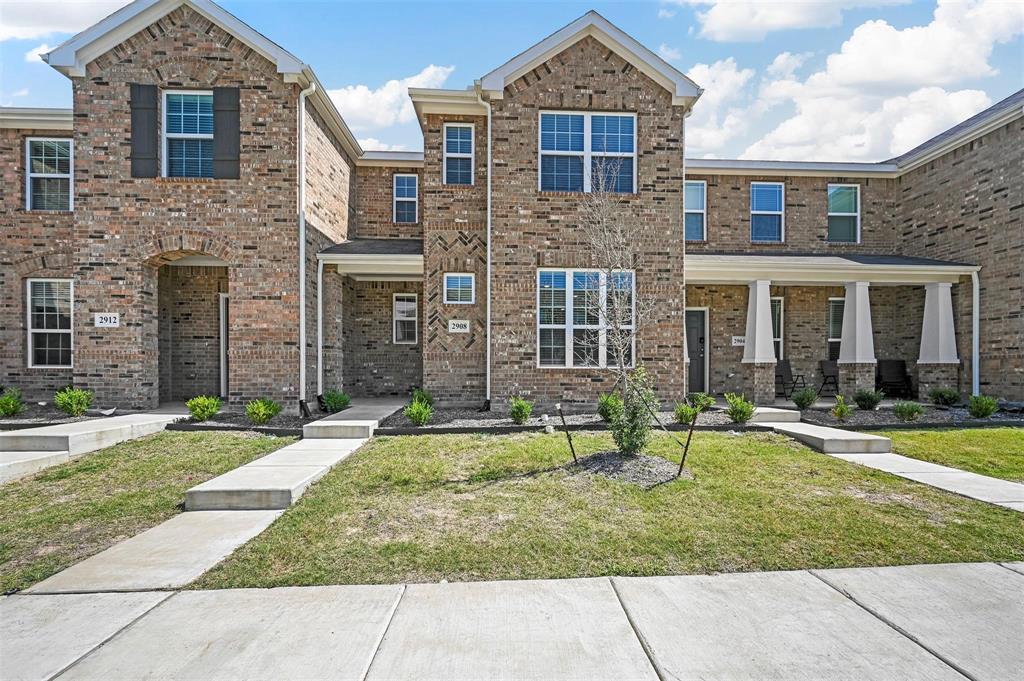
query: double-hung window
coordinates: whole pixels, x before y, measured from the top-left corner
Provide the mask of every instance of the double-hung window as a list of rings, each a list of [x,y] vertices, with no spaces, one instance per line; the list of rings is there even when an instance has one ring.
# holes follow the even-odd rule
[[[827,340],[828,352],[828,359],[833,361],[839,358],[842,333],[843,320],[845,304],[845,298],[829,298],[828,303],[828,317],[827,321],[828,329],[828,336]]]
[[[685,219],[685,240],[690,241],[706,241],[706,181],[686,181],[684,197]]]
[[[750,186],[751,234],[751,242],[780,243],[784,241],[784,190],[783,183],[765,182],[752,182]]]
[[[214,116],[212,92],[182,91],[166,91],[164,95],[163,143],[164,176],[169,177],[193,177],[210,178],[214,176],[213,165]]]
[[[393,294],[393,343],[415,345],[418,339],[418,333],[417,294],[409,293]]]
[[[540,112],[539,166],[539,187],[541,191],[634,193],[636,186],[636,119],[634,114],[611,114],[556,112]]]
[[[770,300],[774,350],[776,359],[779,360],[783,359],[784,313],[784,299],[781,297],[772,297]]]
[[[73,344],[72,329],[73,285],[72,280],[60,279],[28,279],[27,284],[27,307],[28,359],[30,368],[70,368],[72,364],[72,350]]]
[[[72,209],[73,203],[73,169],[72,140],[56,138],[27,138],[26,143],[26,210],[54,210],[67,211]]]
[[[416,223],[418,219],[418,176],[414,174],[395,174],[393,178],[393,222],[398,223]]]
[[[860,239],[860,218],[859,185],[841,184],[829,184],[827,188],[828,206],[828,241],[840,243],[858,243]]]
[[[474,163],[474,125],[467,123],[446,123],[443,127],[444,143],[443,152],[443,168],[444,184],[455,185],[472,185],[474,181],[473,167]]]
[[[618,365],[620,355],[627,366],[633,363],[635,338],[634,309],[635,285],[633,272],[621,271],[606,277],[602,272],[593,270],[557,270],[545,269],[538,272],[538,365],[542,367],[602,367]]]
[[[443,288],[444,302],[447,304],[473,304],[475,301],[474,284],[476,279],[472,273],[445,273],[444,277]]]

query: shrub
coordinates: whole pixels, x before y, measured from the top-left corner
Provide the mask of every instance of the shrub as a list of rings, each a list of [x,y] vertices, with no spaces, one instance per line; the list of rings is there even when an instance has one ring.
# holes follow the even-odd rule
[[[414,399],[404,410],[404,414],[415,426],[422,426],[428,423],[433,413],[433,408],[429,402]]]
[[[934,388],[929,393],[929,398],[933,404],[940,406],[953,406],[960,400],[960,394],[956,389],[950,388]]]
[[[968,406],[968,411],[973,418],[987,418],[993,415],[998,409],[998,403],[995,398],[983,395],[974,395],[969,399]]]
[[[904,401],[897,401],[893,407],[894,415],[900,420],[904,422],[909,422],[916,421],[922,415],[924,410],[922,406],[916,402]]]
[[[429,392],[421,388],[414,388],[412,392],[412,402],[422,402],[432,407],[434,403],[432,396]]]
[[[278,414],[282,409],[281,405],[271,399],[261,398],[247,402],[245,410],[247,416],[254,425],[262,425],[267,423]]]
[[[526,423],[532,412],[533,406],[533,402],[527,400],[518,396],[512,396],[509,400],[509,413],[514,423],[521,425]]]
[[[59,409],[72,416],[82,416],[92,406],[93,392],[68,386],[56,392],[54,398],[54,403]]]
[[[325,407],[329,413],[337,413],[349,407],[351,403],[351,397],[342,391],[327,390],[322,396]]]
[[[612,423],[615,419],[621,416],[624,407],[622,398],[616,393],[610,393],[608,394],[603,394],[599,396],[597,413],[601,416],[602,420],[608,423]]]
[[[753,416],[754,408],[754,404],[746,399],[741,395],[737,395],[733,393],[726,393],[725,396],[728,406],[726,410],[727,416],[735,423],[740,424],[744,424]]]
[[[642,451],[649,441],[651,432],[651,410],[657,409],[655,396],[652,387],[650,378],[643,366],[638,366],[628,380],[622,413],[610,425],[613,438],[620,452],[629,455],[635,455]]]
[[[0,416],[7,417],[15,416],[20,413],[25,409],[20,390],[16,388],[7,388],[0,396]]]
[[[813,388],[807,387],[794,392],[791,397],[792,400],[801,411],[808,409],[814,404],[817,399],[817,393]]]
[[[674,410],[676,421],[680,424],[693,424],[700,414],[715,404],[713,396],[700,392],[689,394],[686,402],[676,404]]]
[[[217,414],[221,408],[221,401],[219,397],[213,396],[196,396],[186,402],[186,407],[188,408],[193,420],[201,422],[207,420]]]
[[[858,390],[854,396],[854,401],[857,405],[859,409],[869,411],[874,410],[880,404],[885,394],[879,390]]]
[[[835,395],[835,403],[831,411],[832,414],[838,421],[843,422],[848,418],[852,411],[852,407],[845,402],[845,398],[841,395]]]

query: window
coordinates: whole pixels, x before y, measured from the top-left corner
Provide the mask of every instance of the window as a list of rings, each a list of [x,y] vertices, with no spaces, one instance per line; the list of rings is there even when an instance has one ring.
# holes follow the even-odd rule
[[[633,272],[617,272],[608,279],[600,272],[589,270],[545,270],[538,271],[538,365],[542,367],[602,367],[615,366],[620,346],[625,364],[632,365],[634,353],[634,299],[635,285]],[[617,342],[616,333],[621,333],[622,343]]]
[[[541,191],[585,192],[602,191],[621,193],[634,193],[636,184],[635,149],[636,119],[634,114],[608,114],[541,112],[540,118],[539,163],[539,187]]]
[[[418,337],[417,294],[394,294],[393,301],[393,343],[416,345]]]
[[[685,213],[685,240],[690,241],[706,241],[706,181],[686,181],[684,197]]]
[[[459,185],[473,185],[473,167],[474,163],[473,146],[474,128],[472,124],[446,123],[443,128],[444,136],[443,170],[444,184]]]
[[[396,174],[393,178],[393,222],[398,223],[416,223],[418,219],[418,176],[414,174]]]
[[[471,304],[475,302],[475,276],[470,273],[446,273],[444,276],[444,302],[447,304]]]
[[[784,220],[783,216],[784,196],[783,183],[751,182],[751,240],[755,242],[780,243],[784,241]]]
[[[42,367],[51,368],[70,368],[72,364],[72,322],[73,284],[72,280],[54,279],[29,279],[27,286],[28,364],[30,368]]]
[[[779,360],[783,359],[784,310],[784,299],[781,297],[772,297],[770,300],[774,350],[776,359]]]
[[[828,303],[828,337],[827,341],[828,349],[828,360],[838,360],[839,356],[840,350],[845,302],[845,298],[829,298]]]
[[[214,135],[213,96],[211,92],[174,91],[164,93],[164,177],[213,177],[213,139]]]
[[[859,243],[860,237],[859,185],[849,185],[829,184],[827,189],[828,201],[828,241],[840,243]]]
[[[26,143],[26,210],[56,210],[67,211],[72,209],[73,203],[72,179],[73,173],[72,139],[39,138],[27,138]]]

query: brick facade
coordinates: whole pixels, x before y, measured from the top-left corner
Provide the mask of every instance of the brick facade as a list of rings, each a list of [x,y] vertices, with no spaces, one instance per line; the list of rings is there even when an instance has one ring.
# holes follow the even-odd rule
[[[159,268],[158,279],[160,401],[183,401],[197,395],[221,395],[220,376],[221,365],[220,294],[226,294],[228,289],[228,268],[222,267],[165,265]]]
[[[412,388],[423,385],[422,347],[424,326],[422,296],[424,287],[418,282],[354,281],[350,278],[346,278],[343,300],[344,357],[343,384],[345,391],[358,396],[409,395]],[[419,335],[416,345],[394,344],[392,329],[392,312],[393,296],[398,293],[414,293],[418,295]]]
[[[418,206],[419,220],[415,223],[395,223],[393,209],[393,179],[395,174],[420,174],[420,170],[415,168],[404,168],[369,166],[357,167],[358,189],[355,206],[356,218],[358,222],[358,236],[365,238],[423,238],[423,203],[421,198]]]

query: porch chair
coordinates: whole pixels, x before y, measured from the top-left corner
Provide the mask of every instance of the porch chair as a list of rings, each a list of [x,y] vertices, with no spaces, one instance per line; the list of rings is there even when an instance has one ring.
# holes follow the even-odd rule
[[[888,395],[910,397],[912,393],[912,383],[904,360],[885,359],[877,362],[876,388],[880,389]]]
[[[822,382],[816,392],[819,396],[826,386],[831,386],[835,394],[839,392],[838,380],[839,374],[837,361],[833,360],[823,360],[819,362],[819,367],[822,377]]]
[[[780,395],[788,399],[797,388],[802,388],[806,387],[805,379],[803,375],[798,375],[794,376],[789,359],[777,360],[775,372],[776,395]]]

